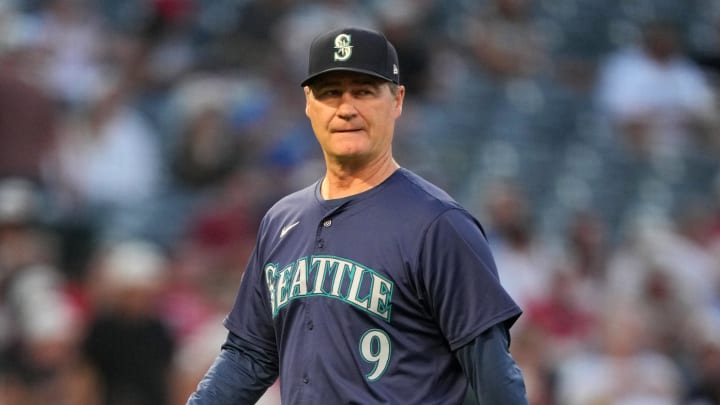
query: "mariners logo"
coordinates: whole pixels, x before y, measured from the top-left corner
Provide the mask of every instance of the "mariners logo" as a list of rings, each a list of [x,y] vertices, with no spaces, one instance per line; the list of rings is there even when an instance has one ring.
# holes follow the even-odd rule
[[[334,57],[334,61],[339,61],[343,62],[349,60],[352,54],[351,35],[342,33],[338,35],[334,40],[334,46],[335,50]]]
[[[340,300],[388,322],[390,321],[392,309],[392,293],[395,285],[390,279],[372,269],[350,260],[332,256],[315,256],[303,257],[281,268],[277,263],[267,263],[264,269],[274,318],[279,310],[295,299],[321,296]]]

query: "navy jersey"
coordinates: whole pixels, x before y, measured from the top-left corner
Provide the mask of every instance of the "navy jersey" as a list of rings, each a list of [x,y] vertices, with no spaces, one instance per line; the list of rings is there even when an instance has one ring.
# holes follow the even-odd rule
[[[319,183],[284,198],[270,209],[261,223],[256,246],[243,278],[236,302],[224,323],[229,330],[268,351],[277,351],[283,404],[365,404],[384,403],[461,404],[466,391],[467,382],[453,351],[466,344],[495,323],[514,321],[521,311],[501,286],[489,248],[478,222],[444,192],[408,170],[400,169],[376,188],[344,199],[322,200]]]

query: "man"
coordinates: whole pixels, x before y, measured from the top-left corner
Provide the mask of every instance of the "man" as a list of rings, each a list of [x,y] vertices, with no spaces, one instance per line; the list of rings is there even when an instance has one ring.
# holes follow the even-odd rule
[[[599,78],[596,90],[600,111],[608,118],[626,151],[642,158],[676,156],[695,147],[713,147],[713,132],[717,124],[716,95],[706,73],[691,59],[681,39],[678,25],[670,20],[657,19],[649,21],[642,26],[641,41],[623,46],[610,53],[599,66]]]
[[[522,312],[502,288],[488,246],[479,223],[444,192],[399,165],[393,158],[392,143],[395,120],[401,115],[405,90],[399,81],[399,67],[395,49],[381,33],[349,27],[317,36],[310,48],[309,75],[302,83],[306,98],[306,112],[327,162],[325,176],[314,185],[286,197],[270,209],[260,225],[257,243],[247,268],[235,304],[224,322],[230,333],[218,357],[187,404],[251,404],[279,377],[283,404],[461,404],[469,383],[482,404],[527,404],[522,376],[509,353],[509,328]]]

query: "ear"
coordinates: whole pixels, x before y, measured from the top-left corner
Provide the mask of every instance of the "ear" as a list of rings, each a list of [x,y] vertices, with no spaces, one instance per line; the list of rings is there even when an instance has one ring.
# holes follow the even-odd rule
[[[304,86],[304,90],[306,102],[305,111],[305,115],[309,117],[308,108],[309,110],[309,99],[312,95],[311,96],[311,91],[309,87],[310,86]]]
[[[403,104],[404,100],[405,92],[405,87],[401,85],[398,89],[397,93],[395,97],[395,108],[396,112],[395,117],[399,117],[402,113]]]

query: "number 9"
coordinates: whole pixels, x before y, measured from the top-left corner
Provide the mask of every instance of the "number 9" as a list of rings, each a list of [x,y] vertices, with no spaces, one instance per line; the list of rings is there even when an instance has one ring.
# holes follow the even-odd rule
[[[373,382],[382,377],[386,370],[390,360],[391,354],[391,345],[389,337],[384,331],[377,329],[370,329],[363,334],[360,339],[359,346],[360,353],[363,359],[374,366],[371,372],[366,375],[368,381]]]

